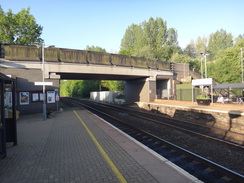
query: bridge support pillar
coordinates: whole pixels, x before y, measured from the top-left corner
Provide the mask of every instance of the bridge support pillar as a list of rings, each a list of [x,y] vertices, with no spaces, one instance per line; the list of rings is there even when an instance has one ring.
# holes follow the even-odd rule
[[[141,102],[153,102],[156,97],[156,79],[152,78],[145,78],[147,79],[143,79],[126,81],[125,90],[125,101],[126,103]]]

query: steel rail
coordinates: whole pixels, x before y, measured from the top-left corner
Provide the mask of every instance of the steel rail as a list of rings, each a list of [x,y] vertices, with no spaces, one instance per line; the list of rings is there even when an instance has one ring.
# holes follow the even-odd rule
[[[230,141],[224,140],[220,138],[215,137],[201,133],[196,132],[191,130],[174,125],[164,122],[149,118],[141,115],[146,115],[140,111],[131,109],[135,112],[141,113],[140,114],[140,115],[133,113],[129,108],[129,110],[125,108],[113,105],[106,104],[102,104],[98,102],[94,102],[105,107],[111,106],[110,109],[115,110],[121,112],[120,109],[126,110],[129,115],[146,120],[162,125],[175,129],[193,134],[199,136],[210,139],[216,141],[226,144],[236,147],[244,149],[244,145],[238,144]],[[221,129],[214,127],[198,124],[196,124],[189,122],[179,120],[166,117],[163,116],[162,119],[165,118],[168,120],[181,122],[182,123],[187,123],[196,126],[204,127],[205,128],[219,130],[226,133],[232,133],[238,135],[243,135],[244,137],[244,134],[242,134]],[[118,109],[115,108],[120,108]],[[149,113],[148,115],[150,115]]]

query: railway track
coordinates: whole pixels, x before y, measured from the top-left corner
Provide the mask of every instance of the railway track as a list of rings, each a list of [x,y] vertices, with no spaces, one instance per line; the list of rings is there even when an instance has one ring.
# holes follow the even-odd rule
[[[214,162],[209,160],[189,151],[170,142],[156,136],[155,135],[144,130],[141,130],[125,122],[126,121],[113,114],[112,109],[114,111],[116,107],[111,108],[104,105],[98,104],[94,104],[92,105],[85,101],[80,101],[76,99],[64,98],[63,100],[65,103],[73,105],[77,107],[84,107],[100,116],[104,118],[115,126],[134,138],[146,146],[150,148],[159,154],[180,167],[191,174],[196,177],[200,180],[204,182],[214,182],[218,183],[223,182],[234,183],[244,182],[244,177],[243,175],[224,167]],[[133,113],[129,108],[129,111],[118,111],[120,109],[116,109],[119,116],[127,116],[129,112],[134,114],[132,115],[138,119],[139,115],[134,110]],[[99,110],[103,107],[103,111]],[[141,119],[146,117],[144,115]],[[107,109],[104,111],[105,107]]]
[[[162,115],[153,114],[153,119],[152,117],[152,113],[148,113],[144,111],[135,110],[133,109],[119,106],[93,102],[93,104],[96,108],[99,106],[115,111],[122,115],[127,114],[131,116],[152,122],[157,124],[162,125],[169,127],[173,129],[180,130],[184,132],[199,136],[220,142],[226,144],[244,149],[244,145],[233,142],[226,139],[226,134],[232,134],[237,136],[244,137],[244,134],[242,134],[218,128],[200,124],[191,122],[174,119],[164,116],[163,118]],[[85,100],[81,103],[91,105],[92,104],[88,101],[85,101]],[[120,112],[123,111],[122,113]]]
[[[226,144],[244,149],[244,145],[234,142],[230,139],[226,138],[226,134],[231,134],[237,136],[244,137],[244,134],[234,132],[218,128],[191,122],[175,119],[166,116],[162,117],[162,115],[153,114],[153,119],[151,118],[152,114],[139,111],[135,110],[132,111],[125,108],[122,109],[127,111],[131,116],[135,116],[138,118],[146,120],[157,124],[166,126],[171,128],[202,137],[206,138]],[[121,107],[117,107],[118,111]],[[110,108],[114,108],[112,105]]]

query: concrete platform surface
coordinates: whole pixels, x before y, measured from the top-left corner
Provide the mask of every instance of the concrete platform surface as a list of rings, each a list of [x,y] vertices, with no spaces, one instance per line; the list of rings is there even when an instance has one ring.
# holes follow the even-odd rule
[[[186,107],[194,109],[198,109],[211,111],[215,111],[228,112],[233,110],[237,111],[237,110],[241,112],[239,113],[244,113],[244,105],[242,104],[226,104],[216,103],[212,103],[209,105],[199,105],[195,102],[192,103],[191,101],[184,101],[172,100],[168,100],[156,99],[154,103],[159,104],[173,106],[177,106]]]
[[[61,183],[92,182],[90,183],[113,182],[147,182],[181,183],[200,182],[200,181],[151,151],[107,123],[98,117],[83,109],[71,109],[61,112],[53,113],[50,119],[43,121],[41,114],[21,116],[17,123],[18,145],[7,144],[7,157],[0,160],[0,183],[52,183],[56,182]]]

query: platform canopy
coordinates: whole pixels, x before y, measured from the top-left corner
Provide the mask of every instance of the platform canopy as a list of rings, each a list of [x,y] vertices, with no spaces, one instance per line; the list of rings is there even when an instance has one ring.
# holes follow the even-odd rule
[[[10,78],[10,77],[5,75],[1,73],[0,74],[0,80],[6,81],[6,82],[10,81],[14,81],[14,79]]]
[[[223,84],[215,85],[214,84],[213,89],[229,89],[227,88],[236,89],[243,89],[244,87],[244,83],[225,83],[227,84]]]

